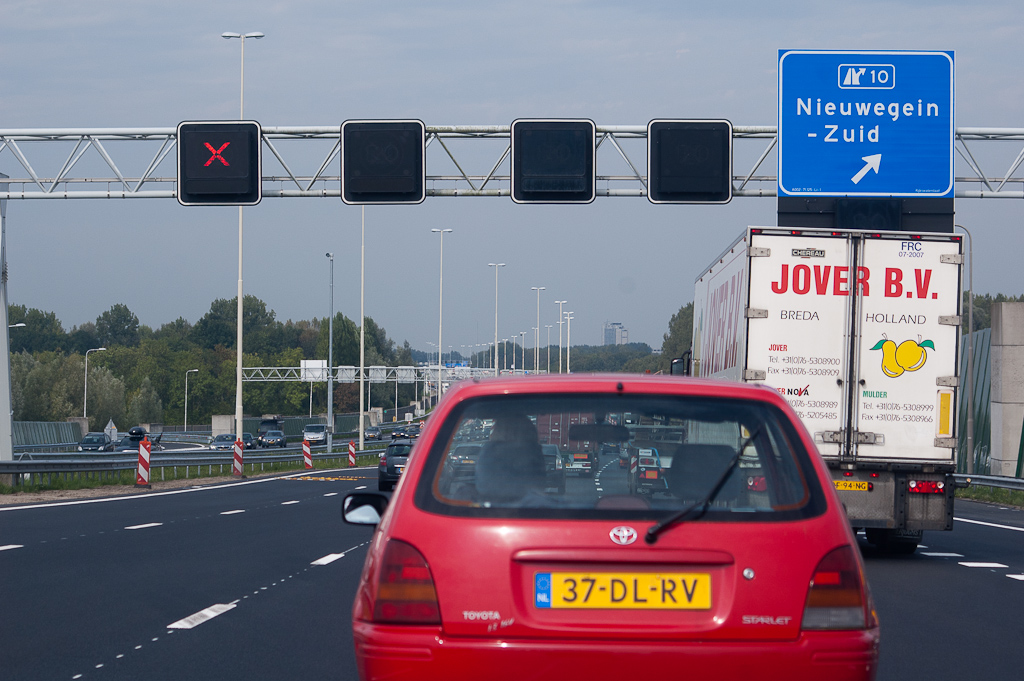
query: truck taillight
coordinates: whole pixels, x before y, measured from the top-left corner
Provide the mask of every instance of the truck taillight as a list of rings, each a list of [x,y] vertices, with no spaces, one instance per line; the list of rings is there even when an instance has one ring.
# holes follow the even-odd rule
[[[925,481],[911,480],[908,482],[909,492],[914,493],[934,493],[939,494],[945,492],[945,486],[943,481]]]
[[[651,457],[640,457],[639,462],[639,466],[651,467],[656,466],[656,460]]]
[[[430,569],[423,555],[414,547],[399,540],[391,539],[385,549],[380,573],[373,618],[375,622],[407,624],[440,624],[439,606]]]
[[[821,560],[813,573],[803,614],[802,629],[831,630],[865,629],[877,626],[877,621],[860,565],[854,555],[851,547],[843,546],[832,551]]]

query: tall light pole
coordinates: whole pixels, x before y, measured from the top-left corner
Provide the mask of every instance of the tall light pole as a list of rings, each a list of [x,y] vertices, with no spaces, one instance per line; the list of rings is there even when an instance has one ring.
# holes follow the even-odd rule
[[[536,313],[536,321],[537,325],[535,328],[535,357],[534,370],[537,371],[539,366],[539,350],[540,332],[539,315],[540,305],[539,301],[540,291],[546,290],[545,287],[531,287],[531,290],[536,291],[537,308]]]
[[[563,318],[562,305],[568,302],[564,300],[554,301],[554,302],[559,305],[559,319],[558,323],[559,327],[559,359],[558,363],[559,367],[559,373],[562,374],[562,332]]]
[[[330,265],[330,305],[329,328],[328,369],[328,401],[327,418],[328,424],[326,437],[327,443],[327,452],[332,453],[334,420],[333,415],[333,320],[334,313],[333,298],[333,271],[334,259],[332,251],[324,254],[328,258]]]
[[[521,369],[525,374],[525,331],[521,331],[519,335],[521,336],[521,340],[522,362]]]
[[[495,320],[494,343],[495,362],[494,363],[495,377],[499,374],[497,357],[498,327],[498,268],[506,266],[506,263],[488,263],[488,267],[495,267]]]
[[[87,418],[87,398],[88,376],[88,354],[95,351],[105,351],[106,347],[99,347],[101,348],[88,349],[85,354],[85,380],[84,385],[83,408],[83,418]],[[87,429],[88,431],[88,424]]]
[[[236,399],[235,406],[236,438],[241,439],[243,428],[242,385],[243,367],[243,280],[242,276],[243,252],[243,211],[242,206],[238,206],[238,272],[237,295],[236,346]],[[243,34],[231,32],[223,32],[220,37],[227,39],[238,38],[241,44],[240,101],[240,113],[239,120],[244,120],[244,46],[246,38],[260,39],[264,37],[263,32],[252,32]]]
[[[571,373],[570,355],[571,351],[571,320],[575,317],[571,316],[575,313],[570,311],[566,313],[567,334],[566,341],[566,373]]]
[[[363,452],[365,441],[365,419],[366,405],[364,401],[365,347],[365,315],[364,311],[365,289],[365,204],[361,211],[361,244],[360,267],[360,358],[359,384],[360,388],[359,411],[359,450]]]
[[[200,369],[190,369],[185,372],[185,381],[184,404],[184,421],[183,432],[187,432],[188,394],[188,375],[191,373],[198,372]]]
[[[502,341],[502,367],[504,368],[507,364],[507,344],[508,338],[504,338]]]
[[[443,237],[444,233],[451,233],[453,229],[431,229],[431,232],[440,234],[440,256],[439,279],[439,331],[438,350],[439,354],[438,369],[438,402],[441,397],[442,365],[441,359],[442,341],[443,303]]]
[[[553,325],[544,325],[547,330],[547,373],[550,374],[550,335]]]

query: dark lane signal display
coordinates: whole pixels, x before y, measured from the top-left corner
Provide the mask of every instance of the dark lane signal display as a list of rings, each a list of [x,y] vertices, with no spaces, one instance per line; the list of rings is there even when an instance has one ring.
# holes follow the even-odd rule
[[[256,205],[262,199],[261,130],[259,123],[252,121],[231,122],[181,122],[177,129],[178,157],[178,201],[183,205]]]

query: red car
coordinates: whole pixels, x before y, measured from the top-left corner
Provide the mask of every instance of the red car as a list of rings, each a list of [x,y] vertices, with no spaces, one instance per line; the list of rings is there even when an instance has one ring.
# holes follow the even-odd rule
[[[855,539],[812,438],[778,392],[765,387],[667,376],[569,375],[464,381],[447,392],[424,431],[392,498],[370,492],[348,494],[342,505],[346,522],[377,526],[352,609],[357,669],[362,679],[629,679],[635,677],[705,679],[874,679],[878,660],[879,628]],[[662,456],[666,487],[638,493],[624,469],[604,465],[597,478],[569,478],[563,491],[547,486],[537,424],[552,414],[587,414],[569,427],[568,439],[633,446],[654,424],[665,442],[678,441]],[[480,445],[472,466],[451,466],[457,447]],[[467,443],[465,433],[479,433],[480,443]]]

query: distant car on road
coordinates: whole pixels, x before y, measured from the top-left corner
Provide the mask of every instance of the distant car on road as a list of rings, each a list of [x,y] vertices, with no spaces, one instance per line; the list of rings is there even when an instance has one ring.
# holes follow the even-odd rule
[[[264,435],[261,441],[261,447],[270,447],[274,446],[281,447],[286,447],[287,441],[283,431],[277,430],[271,430]]]
[[[394,489],[407,463],[407,459],[413,445],[410,440],[403,439],[393,441],[380,456],[378,471],[378,489],[382,491]]]
[[[141,441],[148,436],[146,429],[140,426],[136,426],[129,429],[128,434],[123,437],[114,448],[114,452],[138,452]]]
[[[403,425],[394,428],[391,432],[391,436],[392,440],[401,439],[406,438],[406,430],[407,426]]]
[[[327,439],[327,424],[309,424],[304,427],[303,432],[303,439],[311,444],[325,444]]]
[[[256,443],[251,433],[246,432],[242,434],[243,449],[252,449],[256,447]]]
[[[235,434],[220,434],[213,438],[208,447],[212,450],[233,450],[235,438]]]
[[[383,440],[383,431],[379,427],[375,426],[371,426],[366,428],[364,434],[364,439]]]
[[[79,444],[78,451],[83,452],[87,451],[108,452],[114,450],[114,445],[109,436],[103,432],[90,432],[85,435]]]

